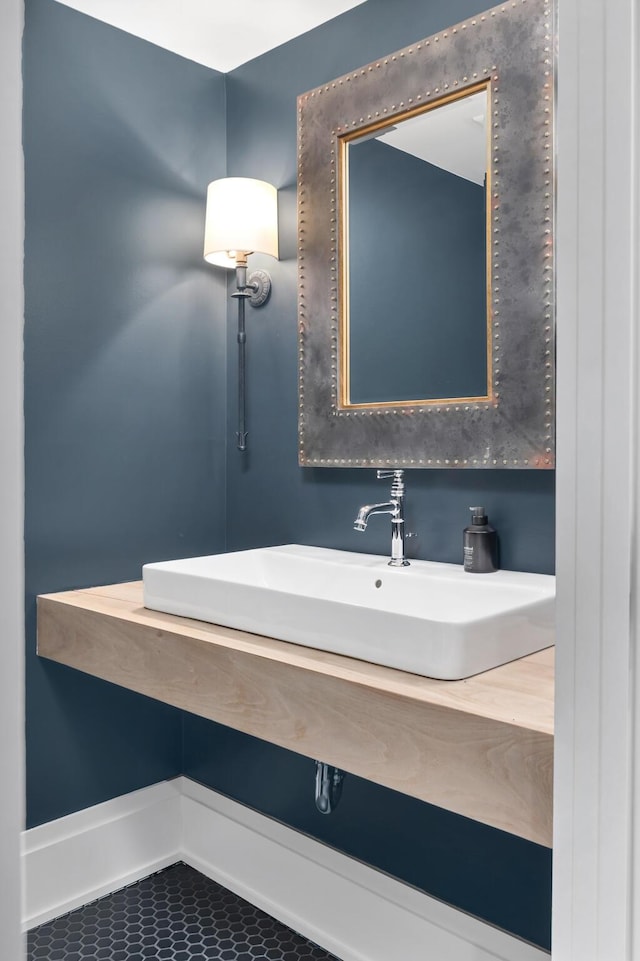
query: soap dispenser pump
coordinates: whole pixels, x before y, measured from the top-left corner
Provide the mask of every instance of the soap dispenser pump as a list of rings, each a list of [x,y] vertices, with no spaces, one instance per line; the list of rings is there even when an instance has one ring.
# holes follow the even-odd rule
[[[484,507],[471,507],[472,518],[471,524],[464,529],[463,536],[463,564],[465,572],[476,573],[489,573],[499,570],[497,533],[494,528],[489,525],[487,514]]]

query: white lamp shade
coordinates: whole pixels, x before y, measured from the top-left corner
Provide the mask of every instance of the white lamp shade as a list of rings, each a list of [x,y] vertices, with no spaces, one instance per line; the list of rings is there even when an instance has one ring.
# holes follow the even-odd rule
[[[277,191],[275,187],[264,181],[248,178],[233,177],[215,180],[208,185],[205,226],[204,259],[215,265],[225,267],[236,267],[235,252],[245,253],[260,252],[278,258]]]

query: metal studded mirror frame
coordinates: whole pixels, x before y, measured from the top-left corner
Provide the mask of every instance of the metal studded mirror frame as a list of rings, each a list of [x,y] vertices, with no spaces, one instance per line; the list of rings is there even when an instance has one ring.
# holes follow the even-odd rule
[[[299,446],[299,460],[303,466],[550,469],[554,467],[554,156],[553,131],[555,43],[553,0],[512,0],[298,97]],[[342,293],[341,286],[341,153],[345,140],[381,120],[392,123],[421,105],[427,106],[486,81],[489,85],[490,189],[487,206],[490,265],[491,392],[487,400],[449,400],[411,404],[350,407],[341,404],[340,370]],[[399,310],[406,295],[401,277],[397,278]]]

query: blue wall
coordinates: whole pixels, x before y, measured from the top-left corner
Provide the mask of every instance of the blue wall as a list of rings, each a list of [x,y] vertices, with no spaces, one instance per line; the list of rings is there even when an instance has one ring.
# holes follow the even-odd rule
[[[349,146],[349,269],[350,401],[354,403],[483,396],[487,394],[486,235],[485,188],[382,141],[371,139]]]
[[[300,469],[297,464],[296,269],[296,94],[486,7],[480,0],[374,0],[236,70],[226,78],[227,142],[224,78],[48,0],[27,0],[25,44],[25,137],[27,202],[25,351],[28,746],[29,824],[40,823],[181,771],[468,911],[544,946],[549,945],[551,864],[547,850],[350,776],[338,812],[326,819],[314,812],[312,761],[34,657],[34,596],[41,592],[138,578],[144,561],[252,546],[293,541],[383,553],[388,550],[389,528],[383,521],[359,536],[351,528],[356,507],[381,495],[372,471]],[[226,297],[224,277],[201,261],[202,202],[207,181],[225,173],[225,154],[231,174],[263,177],[281,187],[281,262],[269,264],[275,284],[271,301],[259,314],[249,313],[249,452],[235,451],[235,314]],[[549,472],[413,471],[408,478],[409,524],[419,535],[413,550],[417,556],[460,562],[462,533],[470,503],[484,502],[501,534],[503,564],[514,569],[553,571],[553,477]]]
[[[202,262],[202,201],[208,180],[225,173],[224,77],[48,0],[27,0],[24,45],[24,141],[26,166],[25,337],[28,822],[30,826],[179,773],[182,761],[181,712],[35,657],[35,594],[138,578],[143,561],[220,550],[224,545],[224,512],[220,506],[225,474],[225,282]]]
[[[233,311],[230,307],[228,419],[227,545],[230,550],[292,541],[351,550],[387,553],[390,539],[388,523],[371,524],[364,535],[352,530],[357,507],[388,493],[375,479],[375,471],[300,468],[297,463],[296,95],[487,7],[481,0],[369,0],[365,4],[247,64],[227,75],[228,173],[265,178],[280,187],[281,261],[255,260],[271,270],[275,287],[269,304],[248,318],[248,451],[243,456],[234,449],[235,402]],[[192,717],[185,717],[185,773],[476,915],[543,946],[550,944],[550,851],[350,776],[337,812],[325,819],[313,807],[313,762],[241,734]],[[502,562],[506,568],[543,572],[554,570],[554,474],[531,471],[411,471],[407,480],[409,529],[419,532],[413,550],[418,557],[461,563],[461,538],[471,503],[484,503],[501,536]]]
[[[351,550],[385,553],[389,546],[389,530],[382,518],[363,534],[353,531],[353,517],[358,507],[387,493],[371,471],[297,467],[297,438],[296,99],[298,94],[484,9],[484,0],[370,0],[345,14],[227,74],[228,170],[232,175],[261,177],[280,187],[280,262],[256,257],[254,263],[269,267],[275,284],[269,304],[248,316],[248,413],[249,449],[244,456],[235,451],[236,384],[233,304],[229,307],[228,448],[228,548],[233,549],[296,541]],[[416,556],[461,563],[462,532],[472,503],[484,503],[501,536],[502,563],[505,568],[551,573],[554,569],[554,475],[544,471],[412,471],[407,478],[409,529],[419,533],[413,548]]]

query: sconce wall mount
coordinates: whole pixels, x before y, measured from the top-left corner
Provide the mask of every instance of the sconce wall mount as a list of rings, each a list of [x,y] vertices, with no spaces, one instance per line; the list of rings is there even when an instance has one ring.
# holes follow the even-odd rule
[[[255,308],[262,306],[269,300],[272,284],[269,272],[264,269],[254,269],[247,277],[247,267],[236,266],[236,290],[231,296],[235,298],[243,297],[247,298],[250,305]]]

